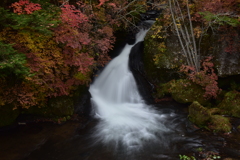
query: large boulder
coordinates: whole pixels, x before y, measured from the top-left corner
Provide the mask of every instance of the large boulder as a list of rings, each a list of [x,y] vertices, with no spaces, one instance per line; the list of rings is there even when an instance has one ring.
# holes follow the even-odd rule
[[[203,106],[196,101],[194,101],[189,107],[189,118],[193,123],[199,127],[203,128],[207,128],[213,131],[214,132],[220,132],[227,133],[231,131],[232,127],[232,126],[228,118],[221,115],[213,115],[217,113],[216,110],[218,109],[214,109],[214,111]]]
[[[224,98],[218,106],[218,108],[222,109],[223,110],[223,114],[227,114],[232,116],[240,118],[240,92],[236,91],[231,91],[227,92],[224,96]]]
[[[205,105],[209,105],[209,101],[204,97],[203,96],[205,92],[200,85],[198,85],[194,83],[187,79],[179,79],[177,80],[172,80],[167,83],[160,85],[157,89],[157,97],[160,98],[161,98],[166,95],[171,95],[172,98],[176,101],[180,103],[191,103],[195,101],[197,101],[201,104]]]
[[[22,112],[23,114],[28,115],[40,116],[41,117],[57,119],[60,118],[73,116],[72,115],[77,112],[80,114],[83,114],[87,109],[84,107],[90,107],[85,105],[85,106],[81,105],[81,103],[85,103],[81,101],[83,101],[83,97],[85,102],[89,97],[85,98],[85,95],[87,91],[87,87],[85,86],[79,86],[79,88],[75,90],[76,91],[72,94],[68,96],[53,97],[48,100],[46,104],[40,107],[41,106],[32,106],[28,109],[24,109]]]
[[[143,59],[144,65],[144,67],[147,75],[150,80],[151,81],[157,83],[165,83],[173,79],[178,78],[179,78],[178,67],[179,67],[181,62],[182,62],[177,55],[178,51],[180,48],[176,42],[177,41],[173,42],[171,47],[168,47],[164,46],[164,42],[161,40],[152,37],[154,33],[153,32],[152,30],[149,30],[145,38],[144,43],[144,56],[143,54],[144,60]],[[175,49],[176,53],[170,50],[168,49],[172,47]]]
[[[210,122],[208,126],[209,128],[215,132],[220,132],[227,133],[231,131],[232,127],[231,123],[230,123],[228,118],[226,117],[224,117],[220,115],[212,115],[211,118]]]
[[[209,123],[211,119],[211,115],[210,111],[206,108],[204,107],[196,101],[194,101],[189,107],[189,117],[190,121],[191,121],[198,126],[201,127],[207,126],[208,122]]]

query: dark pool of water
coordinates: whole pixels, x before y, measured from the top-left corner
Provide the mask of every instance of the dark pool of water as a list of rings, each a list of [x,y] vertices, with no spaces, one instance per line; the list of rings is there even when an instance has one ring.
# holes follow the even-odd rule
[[[186,107],[185,107],[173,102],[164,102],[155,106],[167,112],[174,112],[177,116],[169,121],[166,125],[173,126],[175,127],[175,133],[171,135],[166,135],[161,141],[147,142],[144,147],[137,151],[127,151],[121,147],[116,150],[106,145],[98,144],[93,146],[94,139],[91,138],[94,126],[98,123],[97,120],[82,118],[78,121],[69,121],[63,124],[58,124],[42,122],[36,123],[31,122],[24,125],[16,125],[0,130],[0,159],[3,160],[175,160],[179,159],[179,154],[183,155],[194,156],[198,159],[203,159],[210,155],[211,152],[218,154],[222,159],[227,158],[231,158],[234,160],[240,160],[240,133],[235,129],[233,129],[233,133],[226,135],[214,134],[207,131],[198,129],[187,120],[187,116]],[[234,122],[236,126],[240,124],[240,120],[235,118]]]

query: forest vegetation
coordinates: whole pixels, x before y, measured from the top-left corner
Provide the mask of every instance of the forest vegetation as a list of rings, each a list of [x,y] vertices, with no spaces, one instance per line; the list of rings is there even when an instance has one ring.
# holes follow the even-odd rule
[[[167,50],[166,40],[172,35],[177,36],[181,49],[181,55],[185,59],[177,61],[175,65],[169,64],[170,68],[175,70],[184,75],[190,82],[200,86],[204,91],[201,95],[206,99],[217,99],[222,90],[218,84],[218,75],[214,63],[214,56],[204,54],[202,51],[202,43],[209,35],[221,33],[219,41],[225,41],[226,44],[224,50],[229,54],[239,54],[240,49],[239,40],[235,38],[239,36],[240,18],[240,1],[238,0],[162,0],[82,0],[78,1],[70,0],[12,0],[8,1],[4,0],[0,3],[0,86],[0,106],[10,106],[12,110],[21,109],[26,109],[36,106],[40,108],[46,105],[51,97],[71,96],[77,90],[80,85],[87,86],[91,83],[93,72],[100,66],[104,66],[111,59],[108,53],[112,50],[116,41],[116,32],[121,31],[127,32],[130,28],[134,28],[141,19],[141,14],[151,10],[157,11],[162,13],[156,20],[155,24],[151,29],[150,42],[157,41],[158,51],[151,59],[154,68],[158,68],[169,61],[164,54]],[[152,83],[156,82],[151,76]],[[171,81],[172,85],[176,81]]]

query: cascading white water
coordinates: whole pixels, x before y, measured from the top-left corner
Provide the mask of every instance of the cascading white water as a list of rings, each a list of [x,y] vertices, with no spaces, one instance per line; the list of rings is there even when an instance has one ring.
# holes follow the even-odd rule
[[[94,134],[94,138],[96,138],[96,142],[101,142],[105,144],[114,144],[116,147],[120,145],[128,149],[137,149],[141,148],[145,141],[154,140],[154,141],[158,140],[159,136],[156,136],[156,133],[169,131],[161,121],[165,118],[164,114],[160,114],[154,109],[150,106],[145,103],[138,90],[137,85],[133,76],[128,66],[129,55],[132,47],[139,42],[144,40],[144,38],[148,30],[141,30],[136,36],[136,40],[135,44],[131,45],[126,45],[123,49],[119,56],[118,56],[111,61],[96,79],[92,85],[91,85],[89,90],[92,96],[91,100],[95,116],[100,119],[99,123],[97,124],[96,129]]]

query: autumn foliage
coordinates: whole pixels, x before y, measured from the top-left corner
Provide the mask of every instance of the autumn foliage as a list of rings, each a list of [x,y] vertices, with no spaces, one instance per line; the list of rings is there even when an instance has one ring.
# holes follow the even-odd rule
[[[2,16],[0,19],[0,44],[1,48],[0,59],[0,71],[1,75],[0,80],[0,105],[10,104],[14,104],[15,108],[28,108],[32,106],[40,106],[45,104],[49,98],[66,95],[71,95],[76,88],[80,85],[88,85],[91,81],[91,76],[94,69],[98,66],[104,66],[110,59],[108,53],[113,47],[115,40],[114,31],[125,28],[136,22],[135,17],[139,16],[139,13],[143,11],[143,5],[145,0],[129,2],[125,0],[101,0],[90,3],[90,1],[77,1],[74,3],[51,4],[48,0],[42,1],[38,0],[34,0],[34,3],[29,0],[20,0],[4,8],[0,7],[0,12]],[[133,9],[136,12],[129,12]]]
[[[19,14],[19,15],[22,14],[31,14],[33,12],[41,9],[41,5],[36,3],[32,3],[28,0],[21,0],[18,2],[16,2],[11,5],[10,4],[10,8],[13,8],[13,12]]]
[[[205,90],[205,94],[203,96],[207,99],[216,98],[218,94],[219,94],[221,90],[218,86],[218,81],[217,83],[218,77],[214,70],[214,64],[211,62],[212,58],[213,57],[207,57],[202,63],[202,67],[201,71],[197,72],[196,71],[194,67],[192,67],[184,65],[181,66],[180,71],[187,75],[190,80],[195,83],[201,86]]]
[[[160,2],[166,6],[163,11],[163,15],[156,19],[155,25],[151,29],[153,34],[152,36],[158,44],[159,48],[157,54],[154,54],[153,60],[155,64],[155,67],[159,67],[167,61],[168,52],[173,50],[161,46],[167,42],[168,42],[168,39],[178,38],[176,42],[180,47],[179,53],[174,53],[176,61],[170,60],[172,65],[167,67],[173,69],[180,68],[180,71],[186,74],[189,79],[202,87],[205,91],[204,97],[209,98],[216,98],[221,89],[218,86],[218,77],[216,71],[217,67],[213,66],[212,59],[206,56],[210,56],[217,51],[212,49],[217,47],[215,46],[211,46],[207,40],[214,37],[218,40],[221,45],[222,46],[218,49],[227,54],[239,54],[240,49],[239,44],[239,37],[240,19],[239,21],[240,13],[240,1],[234,0],[199,0],[195,1],[185,0],[164,0]]]

